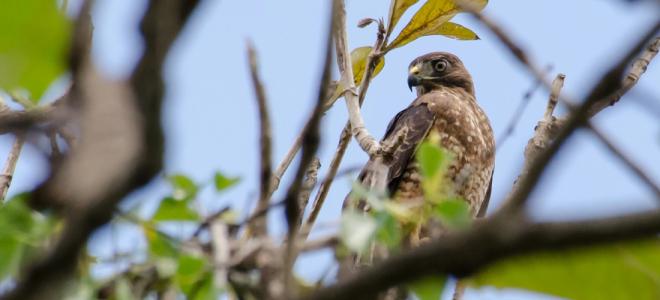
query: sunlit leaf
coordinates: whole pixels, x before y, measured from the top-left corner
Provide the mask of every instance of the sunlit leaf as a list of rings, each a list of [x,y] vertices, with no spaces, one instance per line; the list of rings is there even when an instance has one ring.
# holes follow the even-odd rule
[[[378,226],[376,220],[370,216],[359,212],[348,210],[342,214],[340,237],[345,246],[351,250],[360,253],[366,249],[366,248],[372,240]]]
[[[219,299],[219,295],[222,293],[222,289],[215,286],[214,283],[214,279],[213,272],[206,272],[203,277],[197,282],[198,288],[194,290],[188,295],[188,299],[195,300],[215,300]]]
[[[240,177],[228,177],[223,174],[219,172],[216,172],[214,178],[214,183],[216,190],[217,191],[221,191],[233,186],[239,182],[240,181]]]
[[[545,252],[510,258],[492,265],[472,277],[468,282],[475,286],[493,286],[501,288],[519,288],[553,295],[569,299],[591,300],[604,299],[612,300],[625,299],[660,299],[660,239],[653,238],[648,240],[599,246],[594,246],[555,252]]]
[[[0,11],[0,28],[2,28],[2,37],[0,41],[0,89],[11,91],[21,88],[25,89],[31,94],[29,98],[35,101],[39,100],[46,88],[59,76],[65,72],[67,46],[69,42],[70,23],[57,7],[57,1],[45,0],[22,0],[18,1],[3,1]]]
[[[189,199],[193,198],[197,195],[198,188],[197,184],[190,178],[182,174],[175,174],[167,177],[174,190],[172,194],[174,198],[178,200]]]
[[[173,258],[177,257],[179,252],[168,238],[155,231],[150,228],[145,227],[143,230],[146,237],[147,238],[149,254],[156,257],[166,257]]]
[[[431,178],[435,177],[438,173],[442,171],[447,164],[447,157],[446,152],[442,150],[439,146],[433,143],[429,142],[424,142],[420,147],[417,152],[417,159],[420,165],[421,172],[425,178]]]
[[[390,214],[386,212],[382,212],[375,215],[378,222],[378,230],[376,234],[376,239],[381,243],[382,243],[390,248],[398,247],[402,238],[402,231],[398,221],[395,217]]]
[[[179,257],[178,266],[175,277],[175,280],[182,291],[189,296],[189,295],[195,284],[197,284],[204,274],[205,270],[205,260],[200,257],[189,255],[183,255]]]
[[[408,8],[418,2],[420,0],[392,0],[390,7],[388,22],[388,32],[391,33],[394,29],[399,20]]]
[[[453,0],[428,0],[415,14],[409,22],[394,40],[386,47],[386,51],[402,46],[420,37],[433,34],[438,31],[441,26],[462,10],[458,6]],[[481,9],[487,4],[487,0],[471,0],[469,2]]]
[[[436,216],[449,228],[466,228],[471,222],[471,218],[469,206],[467,202],[463,200],[459,199],[446,199],[439,202],[435,207],[434,211]]]
[[[19,267],[19,262],[21,261],[22,251],[23,246],[14,238],[9,236],[4,236],[2,232],[0,232],[0,281],[10,275],[15,275]]]
[[[354,78],[354,82],[356,86],[360,84],[363,78],[366,67],[368,57],[371,52],[372,47],[368,46],[365,46],[354,49],[351,53],[351,57],[352,67]],[[382,57],[374,69],[374,70],[371,78],[375,78],[380,72],[383,68],[386,61]]]
[[[439,300],[441,296],[445,286],[446,280],[446,276],[429,276],[431,277],[426,277],[408,285],[408,288],[421,300]]]
[[[161,202],[159,207],[156,212],[152,218],[153,221],[198,221],[200,218],[198,214],[193,210],[189,206],[188,202],[183,200],[177,200],[170,197],[165,197]]]
[[[438,29],[425,35],[442,35],[451,38],[461,40],[478,40],[479,38],[476,33],[462,25],[456,23],[450,22],[444,22]]]

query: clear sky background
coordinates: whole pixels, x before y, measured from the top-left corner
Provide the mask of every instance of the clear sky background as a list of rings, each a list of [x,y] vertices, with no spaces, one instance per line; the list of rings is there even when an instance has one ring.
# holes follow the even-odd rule
[[[328,1],[305,1],[207,0],[199,8],[172,51],[166,67],[167,92],[164,125],[167,134],[166,173],[183,172],[199,182],[208,182],[216,170],[243,178],[239,186],[218,196],[207,188],[201,195],[204,211],[211,212],[229,204],[242,211],[253,202],[258,190],[258,130],[257,109],[249,79],[245,50],[246,39],[252,40],[258,52],[272,119],[274,144],[273,160],[278,164],[300,131],[314,103],[320,72],[325,30],[328,16]],[[603,70],[612,65],[660,14],[660,9],[653,0],[630,6],[624,1],[582,0],[513,1],[491,0],[484,12],[502,25],[540,66],[553,65],[552,79],[557,71],[567,75],[564,92],[575,98],[583,97]],[[363,110],[366,126],[375,136],[381,136],[389,120],[416,97],[406,86],[407,66],[414,57],[433,51],[448,51],[458,55],[473,76],[478,101],[488,114],[497,137],[501,136],[521,99],[534,81],[487,29],[468,16],[459,16],[452,20],[473,29],[482,39],[478,41],[459,41],[437,36],[425,37],[389,53],[382,73],[372,81]],[[578,132],[555,160],[532,196],[529,211],[536,219],[561,220],[614,215],[654,208],[657,200],[614,156],[610,156],[588,132]],[[658,182],[660,176],[660,67],[655,60],[635,89],[613,108],[607,108],[593,121]],[[99,0],[93,14],[95,29],[93,55],[95,61],[105,74],[120,79],[130,73],[142,48],[136,28],[146,1],[130,0]],[[548,92],[540,88],[535,92],[514,133],[497,152],[491,209],[497,207],[510,189],[523,161],[523,150],[545,108]],[[375,28],[360,29],[355,26],[360,19],[386,17],[390,2],[347,0],[347,17],[350,48],[374,44]],[[322,140],[319,155],[322,165],[320,176],[325,174],[347,116],[344,101],[339,101],[322,119]],[[103,229],[95,235],[90,251],[98,256],[111,255],[113,250],[130,251],[145,246],[138,233],[122,227],[118,230]],[[10,194],[30,189],[46,176],[46,162],[34,147],[27,146],[18,164]],[[337,179],[317,222],[323,227],[315,236],[337,230],[341,203],[350,186],[351,177]],[[329,253],[306,255],[295,268],[304,278],[317,279],[330,263]],[[130,196],[132,202],[143,201],[146,212],[170,190],[162,180],[156,180],[145,189]],[[521,292],[483,289],[469,292],[466,299],[549,299]],[[340,169],[361,166],[368,158],[353,141]],[[275,210],[270,217],[272,232],[283,233],[282,210]],[[12,138],[4,136],[0,138],[0,155],[8,152]],[[399,21],[398,32],[421,4],[417,4]],[[289,181],[285,179],[280,187],[286,187]]]

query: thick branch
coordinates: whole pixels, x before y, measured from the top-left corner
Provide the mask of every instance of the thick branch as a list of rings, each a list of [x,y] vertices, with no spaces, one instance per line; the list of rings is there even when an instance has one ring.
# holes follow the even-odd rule
[[[373,295],[390,287],[434,274],[453,274],[460,277],[468,275],[499,259],[542,250],[560,250],[571,247],[625,240],[630,240],[657,234],[660,230],[660,211],[651,212],[619,217],[587,221],[552,223],[528,223],[517,218],[511,219],[499,218],[476,224],[473,228],[465,232],[452,232],[443,238],[388,259],[342,282],[319,290],[305,298],[309,300],[342,299],[360,299]]]

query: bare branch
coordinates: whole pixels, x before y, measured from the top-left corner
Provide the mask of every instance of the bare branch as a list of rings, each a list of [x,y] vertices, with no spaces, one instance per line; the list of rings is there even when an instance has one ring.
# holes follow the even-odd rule
[[[543,83],[538,79],[536,79],[533,84],[528,91],[526,91],[521,100],[503,133],[497,140],[497,144],[496,148],[500,149],[507,139],[513,135],[516,126],[518,122],[522,117],[524,111],[530,102],[534,93]],[[548,66],[545,71],[550,72],[552,68],[551,66]]]
[[[642,54],[634,63],[631,69],[622,82],[620,92],[609,98],[603,98],[599,101],[595,102],[589,112],[589,116],[592,117],[607,107],[616,104],[624,94],[632,88],[638,81],[642,74],[646,71],[647,67],[653,59],[658,53],[660,46],[660,37],[655,37],[655,39],[650,43]],[[655,31],[657,33],[660,22],[655,25]]]
[[[300,197],[299,201],[301,210],[304,210],[307,205],[309,201],[309,198],[313,189],[316,185],[318,176],[318,171],[321,165],[319,160],[316,156],[310,164],[309,168],[306,172],[305,177],[302,188],[300,193]],[[300,222],[302,221],[302,217],[299,221]]]
[[[331,161],[328,171],[323,180],[315,197],[310,213],[301,230],[302,239],[304,240],[311,231],[323,205],[332,184],[335,178],[340,164],[346,151],[347,147],[351,140],[350,127],[350,123],[347,123],[341,133],[335,153]]]
[[[25,140],[25,136],[22,134],[16,134],[15,140],[9,153],[4,167],[0,176],[0,204],[4,201],[11,183],[19,155],[24,144]]]
[[[211,241],[213,248],[213,263],[215,271],[214,275],[215,285],[218,287],[222,287],[226,286],[228,279],[228,272],[227,267],[229,263],[230,250],[229,235],[229,231],[227,225],[217,219],[212,220],[210,225]]]
[[[559,99],[560,92],[563,87],[565,78],[564,74],[559,73],[553,81],[552,84],[551,90],[547,107],[543,117],[546,122],[552,122],[553,114]]]
[[[336,18],[337,22],[333,32],[335,38],[335,42],[337,57],[337,61],[341,75],[341,77],[339,85],[346,89],[343,94],[347,105],[352,132],[362,149],[371,157],[375,156],[380,154],[380,143],[370,135],[364,124],[360,111],[360,107],[359,100],[354,83],[354,79],[350,54],[348,47],[346,28],[346,20],[344,2],[340,1],[338,5]]]
[[[471,229],[463,232],[451,232],[441,239],[437,240],[390,258],[367,269],[346,280],[325,288],[321,288],[303,299],[312,300],[339,299],[362,299],[399,284],[410,282],[428,275],[439,274],[451,274],[461,277],[466,276],[500,259],[541,250],[556,251],[572,247],[635,239],[654,235],[660,232],[660,211],[635,214],[626,216],[594,220],[554,223],[529,223],[520,218],[491,218],[484,222],[475,223]]]
[[[303,133],[301,158],[293,180],[287,191],[284,201],[285,207],[285,213],[288,229],[288,243],[286,244],[284,278],[284,286],[285,290],[284,294],[288,299],[292,289],[291,287],[292,279],[291,269],[297,255],[297,238],[302,212],[299,201],[305,173],[309,168],[314,158],[320,142],[319,128],[327,93],[331,78],[332,66],[332,32],[338,21],[337,16],[337,0],[335,0],[332,5],[330,20],[327,31],[322,73],[319,84],[317,100],[311,116],[305,126]]]
[[[267,208],[269,204],[272,173],[271,167],[272,163],[271,156],[271,130],[270,119],[267,107],[265,91],[258,74],[258,65],[256,53],[251,43],[248,43],[247,50],[253,86],[258,104],[260,125],[260,141],[261,149],[260,162],[261,166],[260,173],[260,194],[258,202],[254,211],[261,211]],[[262,236],[267,234],[267,226],[265,217],[256,217],[252,223],[249,231],[257,236]]]

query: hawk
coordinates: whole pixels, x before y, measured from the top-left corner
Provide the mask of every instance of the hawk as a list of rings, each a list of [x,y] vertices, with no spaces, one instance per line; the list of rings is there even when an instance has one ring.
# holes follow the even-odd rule
[[[408,82],[409,88],[415,87],[418,97],[405,109],[397,114],[388,125],[382,144],[393,144],[394,148],[385,163],[388,168],[387,187],[393,200],[399,202],[419,201],[424,195],[421,183],[422,175],[415,157],[415,153],[419,145],[426,140],[435,141],[442,147],[453,153],[454,158],[445,175],[451,192],[468,202],[472,216],[484,216],[490,196],[494,166],[495,144],[492,129],[486,115],[476,102],[474,87],[471,77],[458,56],[445,52],[433,52],[414,59],[409,65]],[[375,162],[371,160],[365,166],[357,180],[363,183],[369,179],[370,167]],[[435,236],[435,233],[420,233]],[[429,139],[432,135],[440,138]]]

